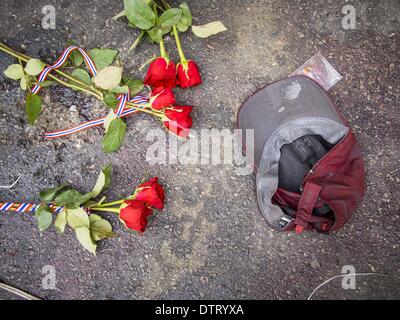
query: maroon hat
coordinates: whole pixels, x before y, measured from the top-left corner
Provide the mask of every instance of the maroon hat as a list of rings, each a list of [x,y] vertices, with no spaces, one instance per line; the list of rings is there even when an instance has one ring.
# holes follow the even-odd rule
[[[254,143],[246,144],[245,135],[241,136],[246,150],[254,155],[254,166],[256,170],[256,185],[259,207],[264,217],[271,226],[280,231],[294,230],[298,232],[309,230],[328,232],[341,228],[350,218],[355,209],[360,203],[364,193],[365,174],[363,157],[354,135],[348,127],[342,116],[338,112],[328,94],[314,81],[304,76],[294,76],[274,83],[254,93],[241,107],[238,112],[238,126],[244,133],[246,129],[254,129]]]

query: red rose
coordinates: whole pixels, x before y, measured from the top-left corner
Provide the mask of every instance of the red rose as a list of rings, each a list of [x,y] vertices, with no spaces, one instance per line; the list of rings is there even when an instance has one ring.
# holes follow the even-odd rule
[[[186,62],[188,63],[179,63],[177,69],[177,77],[179,86],[183,88],[186,88],[198,85],[202,83],[201,77],[197,66],[195,62],[191,60],[190,60]]]
[[[138,192],[135,197],[135,200],[139,200],[145,202],[149,206],[157,209],[162,210],[164,206],[165,196],[164,190],[162,186],[158,184],[158,179],[159,178],[155,177],[137,187]]]
[[[154,109],[159,110],[163,109],[164,107],[168,107],[175,104],[176,102],[175,97],[173,91],[169,88],[159,87],[152,91],[152,96],[153,98],[151,107]]]
[[[146,206],[144,202],[136,200],[127,200],[124,202],[127,206],[120,210],[119,218],[125,225],[129,229],[141,232],[144,232],[147,225],[147,218],[152,212],[150,208]]]
[[[192,126],[192,119],[190,115],[193,108],[190,106],[178,106],[165,109],[163,122],[167,129],[178,136],[186,138],[189,134],[189,130]]]
[[[168,62],[165,58],[159,57],[152,62],[149,67],[143,84],[149,85],[153,87],[159,87],[161,86],[167,88],[174,88],[176,85],[176,73],[175,64],[171,61]]]

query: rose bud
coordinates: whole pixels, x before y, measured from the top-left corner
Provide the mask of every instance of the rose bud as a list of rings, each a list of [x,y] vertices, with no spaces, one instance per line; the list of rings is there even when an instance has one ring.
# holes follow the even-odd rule
[[[164,108],[164,107],[168,107],[175,104],[176,102],[175,97],[173,91],[169,88],[159,87],[152,91],[152,96],[150,100],[151,106],[153,109],[160,110]]]
[[[152,62],[149,67],[144,81],[144,85],[149,85],[153,87],[159,87],[161,86],[167,88],[172,88],[176,87],[176,71],[174,62],[166,59],[162,57],[159,57]]]
[[[189,61],[181,63],[178,64],[177,71],[177,77],[179,86],[183,88],[186,88],[198,85],[202,83],[201,77],[197,66],[195,62],[191,60],[189,60]]]
[[[142,184],[137,187],[137,192],[134,200],[139,200],[145,202],[147,206],[162,210],[164,206],[165,196],[164,190],[162,186],[158,184],[158,179],[159,178],[155,177],[146,182]]]
[[[181,137],[186,138],[189,134],[190,130],[189,130],[192,126],[192,119],[190,115],[193,108],[190,106],[178,106],[174,107],[168,108],[164,111],[163,121],[166,128],[171,132]]]
[[[128,228],[135,231],[144,232],[147,225],[147,218],[152,212],[150,208],[146,206],[144,202],[136,200],[126,200],[120,210],[119,218],[122,223]]]

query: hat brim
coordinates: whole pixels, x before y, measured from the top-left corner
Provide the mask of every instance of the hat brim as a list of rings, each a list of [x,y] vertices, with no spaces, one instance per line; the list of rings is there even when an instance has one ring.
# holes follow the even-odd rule
[[[240,108],[237,115],[237,120],[238,128],[242,130],[242,139],[246,152],[252,152],[254,155],[254,166],[257,171],[260,162],[266,140],[270,137],[272,133],[284,123],[304,117],[320,117],[343,123],[343,120],[335,108],[330,97],[322,87],[310,78],[303,76],[293,76],[273,83],[257,91],[244,102]],[[246,129],[254,130],[254,145],[246,142]]]

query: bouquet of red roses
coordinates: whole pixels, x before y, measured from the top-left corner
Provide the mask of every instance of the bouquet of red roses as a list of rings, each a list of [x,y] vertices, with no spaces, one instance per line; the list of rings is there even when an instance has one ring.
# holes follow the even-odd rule
[[[21,89],[27,92],[26,97],[26,110],[28,122],[32,125],[38,117],[42,110],[42,101],[38,91],[56,84],[60,85],[89,94],[100,100],[111,109],[108,115],[97,119],[85,122],[74,127],[45,133],[45,138],[52,139],[63,137],[90,128],[101,125],[105,126],[105,134],[103,140],[103,150],[107,153],[116,151],[123,142],[126,130],[126,124],[122,118],[138,112],[149,114],[161,121],[166,129],[180,137],[187,137],[192,126],[192,106],[176,106],[176,101],[172,89],[178,86],[185,88],[196,86],[202,82],[198,67],[194,61],[185,58],[179,36],[179,32],[186,32],[190,26],[194,34],[203,38],[227,30],[219,20],[202,26],[192,26],[192,16],[187,4],[183,3],[177,8],[171,8],[166,1],[162,1],[162,6],[157,1],[147,0],[124,0],[124,11],[117,17],[126,16],[130,25],[141,30],[140,34],[133,47],[137,45],[145,34],[152,41],[160,45],[160,56],[151,62],[144,81],[132,78],[123,73],[123,69],[120,61],[115,61],[119,51],[113,49],[95,48],[87,52],[83,49],[73,45],[68,47],[53,65],[48,65],[37,59],[15,51],[0,42],[0,50],[16,58],[19,62],[9,66],[3,73],[9,78],[20,82]],[[180,58],[180,62],[176,65],[169,58],[164,46],[163,37],[172,32],[175,39]],[[152,90],[148,93],[143,95],[144,85]],[[158,11],[163,12],[159,17]]]
[[[170,105],[175,105],[175,98],[172,89],[178,86],[182,88],[187,88],[196,86],[202,83],[199,69],[195,61],[187,59],[183,51],[179,36],[179,32],[185,32],[191,27],[195,35],[202,38],[205,38],[226,30],[225,26],[221,22],[217,21],[201,26],[192,26],[192,15],[187,3],[181,3],[178,8],[173,8],[164,0],[160,5],[157,1],[135,0],[124,0],[124,10],[114,18],[126,16],[130,26],[140,29],[140,33],[130,50],[134,49],[139,43],[145,34],[152,42],[160,44],[160,56],[156,58],[151,62],[144,80],[144,83],[152,88],[152,95],[159,99],[151,105],[157,110],[165,110],[166,118],[175,120],[164,124],[168,129],[174,132],[179,136],[186,137],[192,124],[192,119],[188,116],[193,109],[189,106],[180,106],[172,109],[164,107]],[[176,65],[169,57],[164,45],[163,37],[171,32],[174,36],[180,59],[180,62]],[[159,17],[159,11],[163,12]]]
[[[39,60],[17,52],[0,43],[0,50],[18,58],[19,62],[11,65],[3,72],[8,78],[19,81],[22,89],[27,91],[26,100],[26,111],[29,123],[33,124],[38,117],[42,109],[42,100],[38,93],[44,88],[57,84],[92,95],[103,102],[112,111],[105,117],[86,122],[72,128],[45,133],[47,139],[59,138],[89,128],[103,124],[106,130],[103,140],[103,150],[108,153],[115,151],[121,146],[125,135],[126,123],[121,118],[139,112],[149,114],[162,122],[165,127],[173,133],[186,138],[192,125],[191,113],[192,107],[180,107],[174,106],[175,100],[172,92],[161,90],[161,86],[147,95],[138,94],[144,89],[143,81],[131,78],[123,74],[123,68],[117,65],[112,65],[118,52],[111,49],[93,49],[88,52],[75,46],[68,47],[58,61],[54,65],[49,66]],[[84,61],[88,70],[81,68]]]
[[[42,202],[38,204],[6,202],[0,204],[0,211],[8,211],[34,213],[37,220],[40,232],[47,229],[52,225],[55,214],[54,226],[59,233],[64,233],[66,225],[74,230],[77,238],[83,247],[92,253],[96,253],[97,241],[116,236],[110,223],[95,212],[110,212],[118,215],[120,222],[129,230],[143,233],[147,225],[147,220],[154,210],[163,210],[165,199],[164,188],[157,182],[159,178],[155,177],[137,186],[131,195],[126,198],[117,201],[107,202],[105,197],[98,197],[111,184],[111,166],[106,166],[102,170],[92,191],[86,193],[82,193],[68,185],[64,185],[41,191],[39,195]]]

